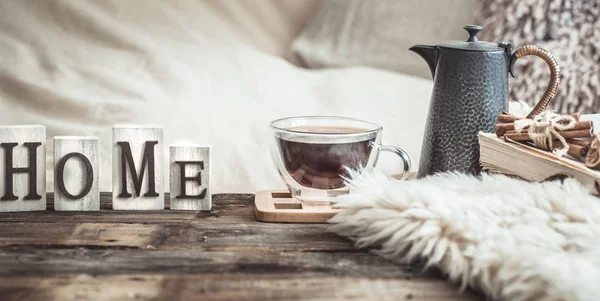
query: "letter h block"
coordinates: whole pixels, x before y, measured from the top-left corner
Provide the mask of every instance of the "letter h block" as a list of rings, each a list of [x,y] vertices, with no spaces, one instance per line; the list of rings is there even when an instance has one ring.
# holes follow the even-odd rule
[[[114,125],[113,130],[113,157],[112,192],[113,210],[164,210],[164,198],[163,177],[164,162],[163,151],[163,126],[131,125]]]
[[[46,131],[44,126],[38,125],[23,125],[21,126],[4,126],[0,127],[0,212],[33,211],[46,210]]]
[[[98,137],[56,136],[54,139],[54,210],[59,211],[98,211],[100,207],[99,178],[99,164],[98,141]]]
[[[212,202],[210,184],[210,147],[205,147],[187,143],[179,143],[170,145],[170,210],[198,210],[207,211],[211,210]]]

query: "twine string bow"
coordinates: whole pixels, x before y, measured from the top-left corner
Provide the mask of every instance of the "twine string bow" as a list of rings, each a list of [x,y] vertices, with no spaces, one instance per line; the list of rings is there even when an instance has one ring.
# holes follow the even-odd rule
[[[560,131],[571,129],[575,126],[576,120],[575,118],[569,115],[560,115],[553,112],[544,111],[530,119],[524,119],[516,120],[514,124],[516,132],[520,132],[527,127],[528,127],[527,133],[536,147],[553,152],[556,156],[563,156],[568,152],[569,148],[565,138],[557,132]],[[555,148],[554,145],[554,140],[558,140],[560,146]]]

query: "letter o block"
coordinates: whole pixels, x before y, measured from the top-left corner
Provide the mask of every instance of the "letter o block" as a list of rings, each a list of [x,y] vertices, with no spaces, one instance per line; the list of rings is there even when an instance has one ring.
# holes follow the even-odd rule
[[[200,146],[190,143],[183,142],[170,145],[170,210],[198,210],[207,211],[211,210],[212,202],[210,184],[210,147],[206,146]]]
[[[20,126],[0,126],[0,212],[33,211],[37,211],[46,210],[46,131],[44,126],[38,125],[24,125]]]
[[[98,137],[56,136],[54,139],[54,209],[57,211],[96,211],[100,209],[99,176],[99,168]]]
[[[112,182],[113,210],[164,210],[164,199],[163,176],[164,161],[163,126],[139,125],[114,125],[113,130],[113,168]]]

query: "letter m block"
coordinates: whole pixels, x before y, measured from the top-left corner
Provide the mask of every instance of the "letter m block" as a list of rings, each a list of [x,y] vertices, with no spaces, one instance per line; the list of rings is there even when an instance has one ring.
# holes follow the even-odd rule
[[[112,197],[114,210],[164,210],[163,168],[165,159],[163,155],[164,146],[163,126],[137,125],[114,125],[113,130],[113,144]]]
[[[0,212],[33,211],[46,210],[46,131],[44,126],[38,125],[23,125],[19,126],[0,126]]]

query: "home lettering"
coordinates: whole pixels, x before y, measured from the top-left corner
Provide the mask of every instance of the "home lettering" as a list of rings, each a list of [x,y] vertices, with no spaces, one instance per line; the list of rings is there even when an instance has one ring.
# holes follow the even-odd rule
[[[210,146],[199,146],[185,140],[170,145],[171,155],[167,166],[165,159],[164,127],[160,125],[143,125],[121,124],[112,126],[112,140],[103,145],[112,149],[112,210],[165,210],[165,169],[169,170],[171,191],[170,198],[170,210],[210,210],[212,205],[210,182]],[[47,209],[46,192],[46,151],[46,128],[42,125],[11,125],[0,127],[0,213],[5,212],[42,211]],[[100,175],[101,150],[102,144],[97,136],[53,136],[51,159],[54,170],[53,183],[54,198],[53,211],[101,211],[100,196],[100,177],[111,175]]]
[[[84,155],[80,153],[73,152],[69,153],[62,158],[57,165],[56,174],[56,179],[60,192],[68,198],[73,200],[82,198],[87,195],[90,191],[94,180],[93,175],[93,168],[91,163],[89,159]],[[74,157],[80,159],[83,163],[85,167],[85,186],[79,194],[75,195],[72,194],[66,189],[64,179],[64,171],[65,165],[69,159]]]
[[[180,169],[180,194],[175,198],[180,199],[204,199],[206,194],[206,188],[203,188],[198,195],[187,195],[186,190],[186,185],[185,185],[187,181],[194,181],[201,185],[202,178],[201,176],[201,172],[198,172],[196,176],[189,177],[185,176],[185,169],[186,165],[192,165],[190,164],[199,165],[200,169],[204,169],[204,161],[176,161],[175,163],[179,165]]]
[[[148,191],[143,195],[146,197],[158,197],[155,186],[155,170],[154,147],[159,141],[146,141],[144,146],[143,157],[139,176],[137,174],[129,142],[119,141],[118,144],[121,150],[121,191],[118,197],[132,197],[132,194],[127,191],[127,178],[126,171],[128,165],[136,193],[139,197],[146,167],[148,167],[148,182],[149,180]]]
[[[19,143],[0,143],[0,147],[4,148],[5,158],[5,174],[4,178],[5,188],[5,194],[0,199],[4,201],[11,201],[18,200],[18,197],[14,194],[13,187],[13,176],[17,173],[28,173],[29,188],[29,192],[24,198],[24,200],[39,200],[43,197],[37,193],[37,164],[36,160],[37,156],[37,147],[42,144],[39,142],[26,142],[23,144],[28,150],[28,167],[13,167],[13,150]]]

